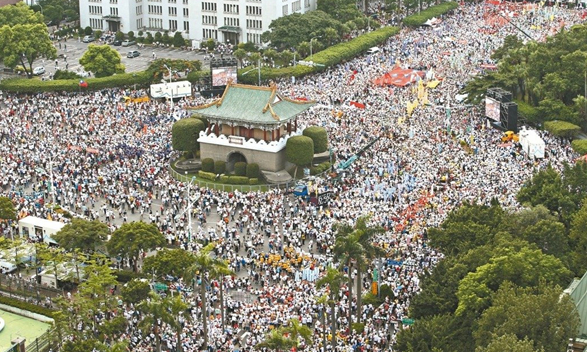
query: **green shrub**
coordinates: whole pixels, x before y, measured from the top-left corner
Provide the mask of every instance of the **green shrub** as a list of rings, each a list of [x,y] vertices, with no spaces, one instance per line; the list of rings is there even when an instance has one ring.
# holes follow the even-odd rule
[[[552,121],[546,121],[544,124],[544,128],[551,133],[556,136],[567,138],[572,138],[576,136],[580,132],[581,128],[574,124],[564,121],[559,121],[556,120]]]
[[[231,176],[227,175],[222,175],[219,180],[221,183],[228,184],[230,183],[229,178]]]
[[[26,93],[49,92],[59,91],[76,92],[80,91],[79,83],[79,79],[57,80],[48,80],[44,81],[33,79],[13,78],[15,79],[5,79],[0,82],[0,90],[9,92]],[[84,79],[88,84],[88,88],[81,88],[84,90],[99,90],[107,88],[126,87],[130,87],[136,85],[137,88],[147,88],[153,79],[147,71],[142,72],[118,74],[112,76],[97,78],[88,78]]]
[[[317,175],[323,173],[323,172],[328,170],[331,166],[331,165],[329,161],[326,161],[319,164],[320,165],[310,167],[310,171],[311,175]]]
[[[286,157],[287,161],[298,166],[308,165],[312,162],[314,153],[314,148],[313,141],[310,137],[304,136],[295,136],[289,138],[286,143]]]
[[[200,119],[184,118],[175,122],[172,126],[172,145],[173,149],[181,151],[187,151],[191,153],[190,158],[195,157],[195,153],[199,148],[199,144],[197,141],[200,131],[205,130],[204,124]]]
[[[214,162],[214,173],[219,174],[224,174],[226,169],[226,162],[221,160],[218,160]]]
[[[260,174],[260,172],[259,165],[256,163],[250,163],[246,165],[246,176],[249,178],[258,178]]]
[[[55,80],[62,80],[79,79],[80,77],[81,76],[76,73],[71,71],[63,70],[58,70],[54,73],[53,78]]]
[[[407,26],[414,27],[420,26],[424,24],[428,20],[434,17],[438,17],[451,11],[459,7],[458,3],[454,2],[445,2],[438,5],[432,6],[423,11],[422,10],[419,14],[415,14],[408,16],[402,20],[402,23]]]
[[[229,176],[228,182],[229,184],[240,185],[245,185],[249,184],[249,180],[247,177],[243,176]]]
[[[217,175],[211,172],[199,171],[198,173],[198,177],[206,180],[215,181]]]
[[[259,179],[257,178],[250,178],[248,179],[249,181],[249,185],[255,185],[259,184]]]
[[[245,176],[246,174],[247,164],[244,162],[236,162],[234,166],[234,174],[237,176]]]
[[[21,301],[17,299],[7,297],[0,295],[0,304],[3,304],[17,308],[25,310],[38,314],[52,318],[54,313],[56,311],[42,306],[38,306],[34,304]]]
[[[314,144],[314,153],[320,153],[324,152],[328,150],[328,139],[326,130],[322,127],[312,126],[307,128],[303,130],[303,135],[309,137],[313,140]]]
[[[214,170],[214,160],[210,158],[206,158],[202,160],[202,171],[207,172],[213,172]]]
[[[587,154],[587,140],[573,140],[571,145],[574,151],[578,153],[579,154],[583,155]]]

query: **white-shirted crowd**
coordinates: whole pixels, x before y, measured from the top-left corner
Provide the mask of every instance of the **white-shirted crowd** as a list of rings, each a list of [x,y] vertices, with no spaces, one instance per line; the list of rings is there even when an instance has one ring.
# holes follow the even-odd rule
[[[316,100],[317,104],[299,119],[303,126],[316,125],[326,127],[337,160],[344,161],[376,137],[382,137],[345,171],[339,181],[318,178],[313,185],[333,190],[336,196],[327,207],[318,207],[278,190],[262,193],[228,193],[193,187],[201,195],[194,208],[194,239],[217,242],[216,255],[227,259],[237,276],[224,281],[227,312],[224,329],[219,318],[219,282],[207,281],[210,351],[253,351],[269,330],[296,318],[315,331],[313,346],[305,346],[306,351],[320,351],[322,328],[319,317],[322,308],[315,301],[324,291],[315,288],[315,281],[333,261],[334,223],[341,222],[352,224],[361,215],[371,215],[371,223],[387,230],[374,241],[389,253],[380,270],[380,283],[389,286],[395,295],[380,306],[363,305],[363,312],[356,312],[356,301],[344,288],[336,305],[339,346],[337,350],[391,351],[400,320],[406,317],[411,297],[420,290],[420,275],[443,257],[441,253],[427,246],[426,227],[438,226],[450,211],[467,200],[487,204],[495,197],[506,208],[517,209],[515,194],[527,178],[549,163],[558,168],[577,157],[567,142],[542,133],[548,152],[545,160],[529,160],[513,146],[499,146],[500,131],[487,126],[482,109],[458,103],[454,95],[472,76],[481,73],[480,64],[491,64],[490,56],[508,34],[526,36],[512,25],[492,22],[493,5],[475,4],[462,6],[434,28],[405,29],[382,45],[380,53],[358,57],[318,74],[290,82],[278,82],[279,89],[288,95]],[[171,126],[175,119],[191,115],[186,107],[206,102],[201,98],[179,103],[170,112],[168,104],[153,102],[126,105],[119,100],[130,91],[104,90],[90,93],[7,95],[0,109],[0,149],[2,194],[15,200],[19,216],[34,215],[55,220],[69,221],[43,204],[53,201],[81,216],[106,222],[113,231],[125,222],[141,220],[156,223],[169,242],[195,252],[201,245],[188,241],[185,209],[187,185],[173,179],[168,171],[169,160],[175,155],[171,148]],[[424,69],[429,79],[443,79],[437,88],[427,90],[428,104],[422,104],[408,117],[405,104],[416,99],[413,87],[376,86],[372,81],[396,66]],[[538,39],[559,29],[582,21],[582,11],[543,8],[511,17],[511,21]],[[186,351],[198,350],[202,343],[201,300],[179,281],[175,286],[189,304],[193,319],[185,319],[181,343]],[[128,333],[116,338],[130,341],[132,351],[154,351],[154,336],[136,328],[141,315],[131,305],[122,310],[129,323]],[[365,323],[364,333],[349,332],[347,322],[349,298],[353,307],[354,322],[359,315]],[[175,333],[167,328],[161,333],[165,350],[174,350],[177,343]],[[371,289],[372,267],[363,278],[364,293]],[[15,231],[14,226],[2,224],[5,236]],[[364,109],[349,105],[351,101],[366,105]],[[52,173],[53,195],[48,191]]]

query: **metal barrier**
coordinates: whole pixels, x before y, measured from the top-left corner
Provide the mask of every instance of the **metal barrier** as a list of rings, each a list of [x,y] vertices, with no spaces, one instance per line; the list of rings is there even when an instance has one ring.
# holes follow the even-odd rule
[[[44,352],[48,351],[51,347],[51,337],[54,332],[54,329],[49,329],[42,335],[30,343],[25,343],[25,352]]]

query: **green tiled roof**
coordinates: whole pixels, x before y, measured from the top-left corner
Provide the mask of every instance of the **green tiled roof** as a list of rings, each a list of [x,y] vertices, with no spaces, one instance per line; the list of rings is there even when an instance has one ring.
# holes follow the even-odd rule
[[[193,108],[195,112],[211,119],[232,121],[253,124],[265,124],[269,125],[282,124],[295,117],[315,104],[315,101],[297,101],[286,98],[277,92],[276,86],[267,87],[263,87],[235,84],[229,84],[221,98],[209,104]]]

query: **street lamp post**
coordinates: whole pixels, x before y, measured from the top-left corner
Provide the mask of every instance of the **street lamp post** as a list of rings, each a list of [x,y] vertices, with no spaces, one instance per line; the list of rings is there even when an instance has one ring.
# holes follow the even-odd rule
[[[321,38],[321,36],[317,36],[319,37],[315,37],[310,40],[310,61],[313,61],[313,41],[318,38]]]

